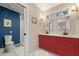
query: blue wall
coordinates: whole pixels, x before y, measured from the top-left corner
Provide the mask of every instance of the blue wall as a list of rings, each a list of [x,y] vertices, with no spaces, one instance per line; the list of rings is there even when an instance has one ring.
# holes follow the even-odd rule
[[[0,7],[0,47],[4,47],[5,46],[4,41],[4,35],[12,35],[13,36],[12,39],[14,42],[14,44],[20,43],[20,14],[11,10],[8,9],[1,6]],[[4,19],[11,19],[12,21],[12,27],[4,27]],[[9,32],[12,31],[12,33]]]

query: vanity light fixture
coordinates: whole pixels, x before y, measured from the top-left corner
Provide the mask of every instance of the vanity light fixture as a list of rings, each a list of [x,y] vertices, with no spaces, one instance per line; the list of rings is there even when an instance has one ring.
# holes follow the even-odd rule
[[[74,11],[78,12],[78,7],[77,6],[73,6],[72,5],[71,10]]]
[[[47,16],[44,14],[40,14],[40,24],[45,23],[46,19],[45,17]]]

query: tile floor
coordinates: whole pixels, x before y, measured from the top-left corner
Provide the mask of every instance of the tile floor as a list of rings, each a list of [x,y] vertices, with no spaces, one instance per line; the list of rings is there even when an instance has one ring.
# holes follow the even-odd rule
[[[56,56],[56,55],[52,53],[52,54],[45,50],[41,49],[37,49],[37,50],[31,53],[30,56]]]
[[[15,47],[15,50],[11,52],[6,53],[2,53],[2,50],[4,49],[0,49],[1,53],[0,51],[0,56],[24,56],[24,47],[22,46],[17,46],[19,47]]]
[[[22,46],[17,46],[19,47],[15,47],[15,50],[11,52],[7,53],[2,53],[2,50],[4,49],[0,49],[0,56],[24,56],[24,47]],[[51,54],[48,52],[42,49],[38,49],[36,50],[31,53],[30,52],[30,56],[55,56],[55,54]]]

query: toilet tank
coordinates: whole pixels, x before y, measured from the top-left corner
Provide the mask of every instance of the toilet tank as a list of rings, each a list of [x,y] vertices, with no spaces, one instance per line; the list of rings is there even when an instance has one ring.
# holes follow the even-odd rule
[[[12,35],[4,35],[5,41],[6,42],[11,42],[12,40]]]

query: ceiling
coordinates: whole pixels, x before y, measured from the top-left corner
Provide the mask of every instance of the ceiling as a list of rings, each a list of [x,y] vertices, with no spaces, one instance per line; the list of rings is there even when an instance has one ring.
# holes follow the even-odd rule
[[[58,5],[62,3],[36,3],[34,4],[40,8],[40,9],[44,11],[57,6]]]
[[[24,8],[18,4],[12,3],[0,3],[0,6],[2,6],[9,9],[19,13],[22,14],[24,13]]]
[[[21,14],[23,14],[24,10],[22,9],[24,8],[18,5],[19,4],[15,4],[9,3],[10,4],[6,3],[0,3],[0,6],[3,6],[7,8],[20,13]],[[61,3],[35,3],[36,6],[40,8],[40,9],[44,11],[49,9],[55,7]]]

